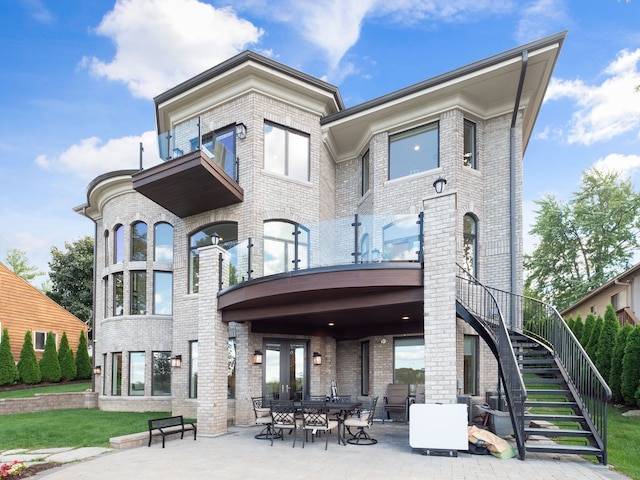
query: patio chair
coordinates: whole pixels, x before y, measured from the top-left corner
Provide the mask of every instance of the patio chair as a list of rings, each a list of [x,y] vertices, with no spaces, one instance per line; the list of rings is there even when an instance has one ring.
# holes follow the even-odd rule
[[[324,433],[325,435],[325,451],[328,446],[329,431],[339,426],[338,420],[331,418],[329,412],[329,405],[320,406],[317,402],[313,403],[302,402],[302,415],[304,436],[303,439],[303,448],[304,448],[309,430],[312,436],[312,441],[317,434]]]
[[[272,447],[274,437],[277,438],[275,433],[277,429],[280,432],[279,436],[282,440],[284,437],[283,430],[288,430],[294,434],[293,447],[295,447],[297,433],[297,429],[301,426],[302,422],[296,416],[297,409],[293,401],[271,401],[270,405],[271,421],[271,433],[270,438]]]
[[[390,418],[389,414],[392,412],[403,412],[405,423],[408,419],[409,393],[409,384],[398,384],[394,383],[388,385],[387,394],[384,398],[384,410],[383,421]]]
[[[371,437],[365,429],[370,429],[372,425],[378,398],[379,397],[372,397],[370,409],[362,409],[355,415],[348,417],[344,420],[344,426],[352,437],[347,440],[348,443],[356,445],[372,445],[377,443],[377,440]],[[356,434],[352,433],[351,428],[357,428],[358,430]]]
[[[415,398],[414,403],[420,403],[424,404],[426,400],[425,391],[425,387],[426,386],[422,385],[421,386],[417,386]]]
[[[264,427],[260,433],[254,436],[257,439],[269,439],[272,433],[271,429],[272,421],[270,409],[267,401],[265,397],[252,397],[252,401],[255,418],[255,424]]]

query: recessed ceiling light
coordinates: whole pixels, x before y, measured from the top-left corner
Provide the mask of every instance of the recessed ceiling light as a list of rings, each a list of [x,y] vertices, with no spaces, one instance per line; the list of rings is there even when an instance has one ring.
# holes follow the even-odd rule
[[[332,327],[332,326],[336,325],[332,322],[331,322],[327,324],[329,325],[328,326]]]
[[[408,316],[402,316],[401,319],[404,320],[409,320],[410,317]]]

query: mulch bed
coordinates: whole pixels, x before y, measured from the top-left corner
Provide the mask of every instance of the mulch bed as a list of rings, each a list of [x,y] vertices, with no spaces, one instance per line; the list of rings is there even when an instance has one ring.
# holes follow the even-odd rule
[[[34,464],[19,472],[15,474],[12,474],[6,477],[2,477],[3,480],[16,480],[25,478],[30,477],[40,472],[54,468],[59,466],[63,464],[52,462],[48,462],[46,463]]]

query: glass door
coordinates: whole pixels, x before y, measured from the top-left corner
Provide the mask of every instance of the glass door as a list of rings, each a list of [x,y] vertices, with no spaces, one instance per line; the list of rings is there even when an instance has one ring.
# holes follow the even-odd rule
[[[267,399],[282,400],[292,400],[299,401],[305,398],[306,394],[307,364],[307,342],[298,340],[267,340],[265,344],[264,377],[263,394]]]

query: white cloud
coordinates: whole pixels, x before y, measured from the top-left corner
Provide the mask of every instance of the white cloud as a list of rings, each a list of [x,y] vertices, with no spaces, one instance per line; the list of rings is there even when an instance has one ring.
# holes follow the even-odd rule
[[[566,26],[568,19],[566,0],[536,0],[522,8],[521,18],[517,25],[516,38],[520,43],[524,43],[535,40],[563,29]]]
[[[635,92],[635,87],[640,84],[640,73],[637,68],[640,57],[640,48],[634,51],[622,50],[614,61],[602,72],[606,78],[600,85],[590,86],[580,79],[570,80],[552,79],[548,89],[545,101],[567,98],[575,102],[577,109],[572,117],[567,140],[570,144],[590,145],[596,142],[606,141],[625,133],[640,129],[640,92]]]
[[[640,173],[640,155],[609,154],[605,157],[600,159],[593,164],[593,168],[594,168],[602,172],[619,172],[623,178],[631,178],[636,174]]]
[[[219,8],[194,0],[118,0],[112,10],[105,15],[95,32],[112,39],[116,47],[116,54],[110,62],[93,57],[85,57],[82,62],[94,74],[125,83],[135,97],[152,98],[169,88],[233,56],[259,40],[263,32],[248,21],[238,17],[231,8]]]
[[[157,134],[153,130],[138,136],[132,136],[109,140],[105,144],[97,137],[92,137],[81,140],[78,144],[73,145],[56,157],[38,156],[35,160],[36,164],[47,170],[71,173],[84,180],[90,180],[106,172],[124,169],[135,169],[139,167],[139,147],[141,141],[144,149],[143,156],[143,167],[147,168],[160,162],[157,144]]]
[[[54,22],[54,17],[51,13],[46,7],[41,0],[19,0],[23,7],[29,11],[33,19],[41,23],[46,24],[50,24]]]

